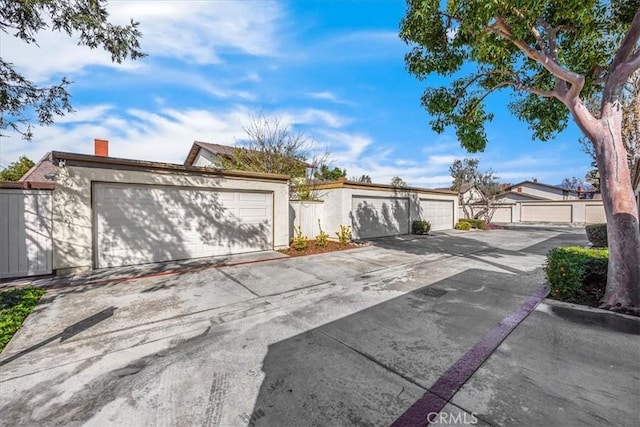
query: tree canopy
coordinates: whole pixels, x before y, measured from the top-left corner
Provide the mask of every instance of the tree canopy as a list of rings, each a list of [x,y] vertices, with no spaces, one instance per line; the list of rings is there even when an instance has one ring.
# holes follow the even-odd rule
[[[640,0],[569,0],[560,2],[549,0],[407,0],[407,13],[401,24],[400,37],[412,47],[405,59],[409,72],[423,80],[435,73],[448,79],[441,87],[427,87],[422,97],[422,103],[431,116],[431,126],[437,133],[453,127],[462,146],[471,152],[483,151],[488,141],[485,124],[493,119],[493,113],[487,109],[487,99],[494,93],[507,90],[511,97],[508,107],[514,116],[527,123],[535,139],[548,140],[566,128],[570,120],[574,121],[592,145],[597,163],[607,223],[609,250],[607,285],[602,307],[618,310],[634,309],[640,311],[640,239],[638,207],[633,191],[627,158],[629,153],[624,141],[622,105],[625,101],[624,89],[632,75],[640,68]],[[589,100],[599,100],[590,110]]]
[[[413,48],[406,56],[408,71],[423,80],[433,73],[451,77],[450,85],[427,88],[421,102],[433,117],[431,125],[438,133],[453,125],[462,145],[471,152],[482,151],[486,145],[485,123],[494,117],[486,107],[487,97],[500,90],[511,89],[512,101],[507,105],[514,115],[529,124],[535,138],[547,140],[567,127],[571,110],[580,107],[576,96],[587,97],[603,90],[604,77],[620,64],[629,64],[616,72],[628,75],[640,62],[640,55],[636,52],[637,34],[625,37],[640,4],[639,0],[613,1],[575,1],[527,0],[523,1],[497,0],[472,1],[408,0],[408,12],[401,24],[400,37]]]
[[[21,156],[18,161],[12,163],[6,168],[0,172],[0,181],[17,181],[34,166],[34,162],[25,156]]]
[[[319,170],[315,172],[314,177],[318,179],[329,181],[335,181],[339,179],[339,178],[343,178],[347,176],[347,172],[346,169],[341,169],[337,167],[331,168],[325,164],[322,164]]]
[[[92,49],[101,48],[110,53],[112,61],[120,63],[128,58],[134,60],[145,55],[140,49],[139,40],[142,35],[138,28],[139,23],[132,20],[128,25],[115,25],[108,21],[107,0],[34,0],[28,1],[0,0],[0,31],[10,36],[15,37],[28,44],[37,44],[38,33],[50,30],[64,33],[70,36],[77,35],[79,39],[78,44]],[[65,78],[55,85],[39,85],[17,70],[14,64],[0,57],[0,113],[0,134],[5,130],[10,129],[22,134],[24,138],[31,139],[33,122],[45,125],[53,123],[56,116],[62,116],[73,111],[68,90],[70,82]]]
[[[403,188],[408,186],[407,182],[400,177],[399,176],[395,176],[391,179],[390,184],[394,187],[396,187]]]

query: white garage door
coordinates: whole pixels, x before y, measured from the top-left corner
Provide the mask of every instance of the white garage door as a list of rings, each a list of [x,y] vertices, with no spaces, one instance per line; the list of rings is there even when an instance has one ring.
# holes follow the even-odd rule
[[[454,202],[446,200],[420,199],[421,211],[421,218],[431,223],[431,230],[437,231],[438,230],[447,230],[453,228],[454,212]]]
[[[99,268],[213,256],[272,249],[272,192],[253,192],[223,191],[165,186],[95,183],[93,194],[94,199],[95,266]]]
[[[357,239],[369,238],[404,234],[408,234],[409,230],[409,198],[403,198],[371,197],[357,196],[352,196],[352,210],[351,212],[353,237]]]

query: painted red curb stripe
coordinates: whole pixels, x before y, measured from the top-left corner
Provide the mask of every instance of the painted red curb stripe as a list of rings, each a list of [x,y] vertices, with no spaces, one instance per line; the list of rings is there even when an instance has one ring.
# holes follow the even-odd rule
[[[536,292],[529,297],[513,312],[491,330],[456,362],[431,386],[427,392],[393,423],[391,427],[402,427],[425,426],[429,424],[428,418],[430,414],[438,414],[465,383],[515,328],[519,324],[525,319],[548,294],[547,286],[541,286]]]

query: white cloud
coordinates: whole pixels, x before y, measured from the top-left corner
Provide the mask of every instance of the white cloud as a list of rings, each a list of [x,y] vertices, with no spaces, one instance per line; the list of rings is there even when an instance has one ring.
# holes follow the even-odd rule
[[[342,104],[347,105],[352,103],[341,99],[333,93],[329,91],[321,91],[319,92],[307,92],[306,95],[312,99],[323,100],[329,101],[338,104]]]
[[[77,114],[59,121],[54,125],[36,128],[34,141],[27,143],[14,134],[11,138],[3,138],[0,142],[0,156],[8,161],[13,161],[24,154],[33,159],[39,159],[48,151],[67,151],[88,154],[93,154],[93,138],[104,138],[110,141],[110,156],[145,160],[182,163],[193,141],[198,140],[229,145],[233,145],[245,136],[243,128],[248,124],[252,110],[246,106],[238,105],[221,110],[185,109],[177,109],[160,106],[157,111],[134,109],[119,111],[107,105],[77,106]],[[264,113],[269,114],[280,115],[285,123],[295,128],[299,125],[308,125],[313,129],[330,129],[347,120],[320,109],[295,111]],[[355,137],[356,145],[367,145],[371,141]]]
[[[338,131],[323,130],[318,132],[319,136],[319,142],[327,146],[331,153],[331,157],[339,164],[349,165],[358,160],[362,155],[366,148],[372,144],[372,140],[367,136]]]
[[[350,121],[346,118],[324,110],[314,109],[305,109],[300,111],[276,113],[283,121],[285,123],[293,125],[307,124],[312,125],[323,125],[332,128],[340,128]]]
[[[250,91],[235,89],[236,82],[221,81],[195,72],[190,72],[174,69],[163,69],[153,73],[154,84],[164,84],[174,86],[182,86],[192,88],[220,99],[227,99],[256,100],[256,95]],[[147,79],[146,75],[140,78]]]
[[[219,63],[224,53],[236,52],[257,56],[274,56],[277,52],[276,32],[278,20],[282,18],[282,11],[277,2],[223,2],[191,1],[134,1],[112,2],[112,12],[114,19],[123,22],[132,17],[140,22],[140,28],[144,35],[141,46],[152,55],[179,58],[196,63]]]
[[[453,155],[433,155],[427,157],[427,166],[431,168],[440,168],[444,167],[447,169],[451,166],[454,161],[460,157]]]
[[[328,91],[324,91],[320,92],[308,92],[307,95],[312,98],[315,99],[326,100],[333,101],[334,102],[338,100],[336,96],[332,93]]]
[[[61,117],[56,119],[56,123],[71,123],[92,122],[101,119],[107,115],[112,109],[113,111],[113,106],[109,105],[94,105],[96,106],[87,107],[73,113],[69,113]]]
[[[50,126],[35,129],[35,139],[31,142],[26,142],[16,137],[2,139],[1,157],[13,160],[24,154],[33,159],[39,159],[48,151],[56,150],[88,154],[93,154],[93,138],[102,138],[110,140],[110,155],[116,157],[179,163],[183,162],[194,139],[231,145],[243,134],[242,127],[248,117],[242,107],[224,112],[213,112],[202,110],[182,110],[164,109],[158,112],[139,110],[129,110],[124,113],[111,111],[108,116],[99,118],[92,122],[88,121],[65,124],[60,123]],[[78,107],[78,114],[87,117],[92,116],[83,109]],[[98,107],[88,106],[86,111],[96,111]]]
[[[77,46],[77,37],[70,37],[58,32],[44,32],[38,35],[39,46],[29,45],[9,35],[0,33],[3,59],[13,63],[30,78],[37,81],[45,81],[56,73],[73,74],[93,65],[115,67],[119,70],[135,70],[158,58],[170,58],[198,64],[213,64],[223,62],[225,53],[237,53],[254,56],[276,56],[278,52],[278,24],[284,14],[277,2],[224,2],[156,0],[110,1],[108,8],[111,22],[126,24],[131,17],[140,22],[142,34],[141,47],[150,57],[135,62],[127,61],[121,64],[113,64],[108,54],[101,49],[92,49]]]

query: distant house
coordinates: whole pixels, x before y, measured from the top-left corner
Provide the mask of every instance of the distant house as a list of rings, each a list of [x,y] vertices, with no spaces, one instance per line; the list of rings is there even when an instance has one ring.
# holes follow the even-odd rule
[[[190,150],[184,163],[185,166],[212,167],[224,169],[223,160],[232,160],[239,147],[195,141]],[[296,175],[293,170],[281,167],[283,163],[278,163],[279,167],[276,167],[272,170],[265,170],[261,172],[276,173],[282,173],[294,176],[305,174],[306,168],[306,176],[310,176],[313,171],[312,165],[301,160],[295,160],[286,164],[290,167],[295,166],[296,171],[301,172]],[[269,150],[253,150],[244,148],[246,154],[254,154],[257,156],[246,156],[260,159],[263,152],[267,157],[274,156]]]
[[[47,183],[45,182],[54,183],[55,179],[56,166],[52,162],[52,157],[51,152],[48,152],[26,173],[18,181],[28,184],[31,183]]]
[[[460,201],[463,203],[471,203],[479,201],[483,198],[479,190],[472,184],[468,183],[466,184],[462,184],[460,188]]]
[[[216,167],[221,167],[221,159],[231,159],[237,147],[209,143],[198,141],[194,141],[190,150],[184,163],[185,166]]]
[[[522,201],[551,200],[573,200],[581,198],[580,192],[559,187],[547,184],[541,183],[534,179],[531,181],[527,180],[504,188],[500,198],[500,202],[505,203],[512,203]]]

